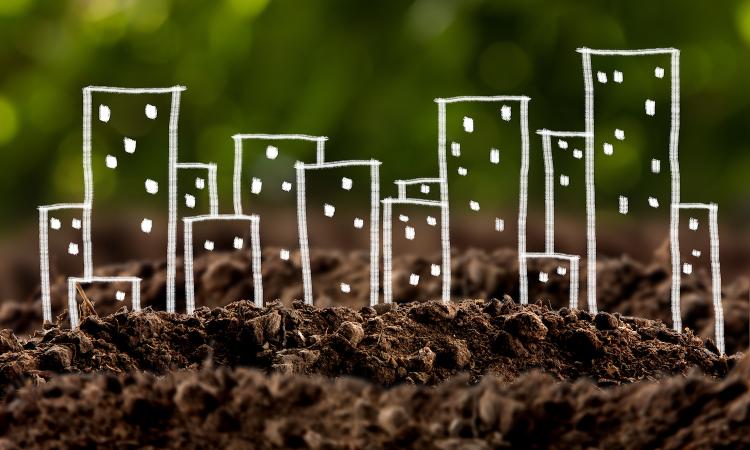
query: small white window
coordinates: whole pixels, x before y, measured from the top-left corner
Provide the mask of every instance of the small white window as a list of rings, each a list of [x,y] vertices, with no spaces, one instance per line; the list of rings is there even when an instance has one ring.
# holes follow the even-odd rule
[[[511,107],[507,105],[503,105],[501,108],[501,116],[502,120],[506,121],[510,121],[512,117],[512,111]]]
[[[261,193],[262,189],[262,180],[256,177],[253,177],[251,181],[251,193],[257,195]]]
[[[624,196],[619,196],[619,213],[622,214],[627,214],[628,212],[628,198]]]
[[[100,105],[99,108],[99,120],[106,123],[110,120],[111,114],[110,108],[106,105]]]
[[[154,120],[157,116],[157,110],[156,106],[149,104],[147,104],[145,108],[145,114],[148,118]]]
[[[490,162],[493,164],[499,164],[500,160],[500,153],[499,149],[494,148],[490,150]]]
[[[144,183],[146,192],[150,194],[154,194],[158,193],[159,187],[158,182],[155,181],[151,179],[146,179]]]
[[[153,226],[152,220],[147,218],[144,218],[141,223],[141,230],[145,233],[150,233],[152,229],[152,224]]]

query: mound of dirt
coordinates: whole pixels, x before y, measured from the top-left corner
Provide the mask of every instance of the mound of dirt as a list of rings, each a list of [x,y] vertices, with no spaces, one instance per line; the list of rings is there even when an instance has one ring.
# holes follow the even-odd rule
[[[644,265],[626,257],[614,259],[601,259],[598,265],[598,307],[601,311],[662,321],[671,325],[670,299],[671,295],[670,266],[665,257],[658,257],[651,265]],[[455,299],[519,297],[517,253],[509,250],[487,251],[471,250],[453,255],[451,296]],[[195,262],[197,286],[196,305],[223,306],[233,301],[252,297],[250,260],[247,255],[234,253],[217,253],[199,256]],[[727,354],[731,354],[748,348],[750,280],[743,278],[724,286],[723,297]],[[710,295],[710,278],[706,272],[697,271],[682,286],[682,313],[684,326],[703,338],[714,337],[713,312]],[[321,284],[320,291],[336,290],[335,275],[346,270],[351,279],[368,280],[366,256],[350,252],[317,250],[311,254],[313,274]],[[157,310],[165,310],[166,266],[163,262],[135,262],[128,265],[105,267],[98,274],[111,276],[135,274],[143,278],[141,303]],[[427,272],[433,259],[414,256],[404,256],[394,260],[393,291],[396,298],[422,299],[439,297],[439,287],[421,285],[417,287],[409,285],[409,274]],[[299,292],[299,259],[293,258],[281,264],[262,263],[266,298],[283,298],[289,306],[296,288]],[[30,334],[41,327],[41,301],[37,295],[25,303],[4,302],[0,310],[0,328],[10,328],[18,335]],[[531,289],[530,296],[531,301],[542,298],[553,308],[568,307],[567,288],[551,281]],[[51,288],[58,302],[53,308],[57,315],[65,310],[64,300],[67,286],[62,278]],[[353,287],[353,291],[361,294],[340,305],[358,308],[369,303],[367,287]],[[95,302],[100,314],[114,313],[122,304],[113,300]],[[93,293],[92,298],[114,299],[114,286],[111,292]],[[184,299],[183,280],[178,279],[178,299]],[[334,306],[321,300],[317,306]],[[278,254],[277,250],[267,249],[266,254]],[[583,278],[580,286],[586,286]]]
[[[487,373],[507,382],[530,370],[540,369],[557,379],[572,380],[586,376],[601,385],[620,384],[686,373],[693,366],[712,377],[724,377],[737,358],[720,356],[710,340],[705,342],[689,333],[678,334],[659,322],[600,313],[593,316],[584,311],[554,310],[542,305],[522,306],[507,298],[498,300],[451,303],[434,302],[379,305],[376,309],[365,307],[358,311],[347,308],[317,308],[296,302],[291,308],[276,303],[261,309],[244,300],[223,308],[201,308],[192,316],[149,311],[130,313],[124,310],[104,318],[92,314],[82,319],[79,330],[68,330],[51,327],[22,342],[6,329],[0,336],[0,387],[16,386],[27,380],[34,382],[53,378],[57,373],[96,372],[150,372],[161,375],[179,369],[196,369],[207,360],[220,367],[248,366],[282,373],[317,374],[333,377],[348,375],[360,377],[381,385],[408,383],[435,385],[465,371],[474,382]]]
[[[360,380],[344,378],[335,380],[284,374],[269,376],[251,369],[206,369],[196,372],[170,374],[162,379],[149,374],[121,375],[75,375],[59,377],[46,384],[14,392],[0,408],[0,446],[5,449],[52,448],[221,448],[232,449],[279,448],[404,448],[469,449],[512,448],[630,448],[695,449],[738,448],[750,446],[750,365],[745,362],[725,380],[717,381],[693,375],[602,390],[588,381],[556,383],[552,376],[536,373],[526,374],[510,384],[489,375],[476,385],[467,385],[468,379],[460,377],[434,388],[403,385],[389,389]]]

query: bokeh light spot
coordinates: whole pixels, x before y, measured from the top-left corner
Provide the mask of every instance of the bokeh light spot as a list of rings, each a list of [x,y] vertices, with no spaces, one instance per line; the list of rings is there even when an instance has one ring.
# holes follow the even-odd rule
[[[0,96],[0,145],[5,144],[15,137],[18,127],[18,119],[16,110],[14,106],[7,98]]]

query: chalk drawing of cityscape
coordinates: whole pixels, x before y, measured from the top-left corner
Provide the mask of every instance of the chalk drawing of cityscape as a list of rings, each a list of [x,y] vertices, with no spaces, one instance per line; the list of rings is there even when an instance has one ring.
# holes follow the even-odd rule
[[[414,248],[434,248],[441,258],[429,262],[429,271],[409,274],[408,284],[416,287],[428,280],[439,281],[442,301],[451,301],[451,231],[461,221],[483,221],[477,225],[486,231],[474,245],[491,249],[510,239],[518,253],[520,303],[528,303],[531,283],[549,283],[554,277],[567,284],[570,307],[597,312],[597,236],[602,225],[596,218],[610,210],[624,219],[644,211],[660,214],[660,224],[670,243],[672,274],[671,302],[673,329],[681,331],[680,288],[683,277],[691,277],[700,266],[710,273],[716,344],[724,352],[717,205],[682,202],[678,154],[680,107],[679,49],[603,50],[581,48],[585,107],[582,130],[540,130],[530,134],[528,119],[531,98],[524,96],[472,96],[435,99],[438,112],[437,153],[439,172],[430,176],[396,181],[397,198],[381,198],[378,160],[328,161],[324,152],[328,137],[297,134],[234,134],[233,212],[219,214],[216,165],[210,162],[181,161],[178,153],[178,123],[182,85],[164,88],[87,87],[83,89],[83,147],[84,199],[79,203],[39,206],[40,271],[44,321],[53,321],[50,257],[74,258],[79,275],[68,277],[66,302],[72,327],[78,324],[77,292],[81,285],[103,283],[116,285],[115,301],[128,302],[132,310],[140,310],[140,279],[136,274],[113,277],[95,276],[95,249],[108,243],[92,241],[91,231],[101,207],[93,188],[105,172],[110,176],[142,157],[146,148],[164,148],[163,154],[149,155],[149,171],[139,179],[118,178],[118,188],[159,203],[166,215],[157,217],[122,217],[123,225],[141,233],[152,248],[161,248],[167,264],[166,311],[176,313],[177,251],[184,255],[185,313],[192,313],[195,307],[194,253],[226,249],[250,254],[256,306],[264,305],[261,250],[266,246],[280,249],[274,258],[288,261],[292,252],[299,252],[302,268],[299,278],[305,303],[315,304],[315,282],[310,265],[310,247],[316,233],[309,226],[311,216],[342,223],[363,234],[369,244],[362,249],[369,253],[369,292],[353,292],[352,281],[343,278],[337,283],[341,294],[369,297],[371,305],[414,299],[393,297],[393,256],[415,252]],[[649,192],[645,198],[624,190],[613,196],[612,189],[600,189],[608,180],[597,178],[597,167],[629,151],[627,122],[640,121],[664,137],[638,147],[647,177],[639,181],[638,192]],[[526,239],[530,145],[531,135],[541,138],[545,186],[545,246],[537,251],[528,251]],[[586,243],[586,255],[574,255],[555,239],[555,199],[566,198],[586,209],[581,237]],[[264,221],[266,213],[254,200],[270,194],[288,210],[288,221],[297,223],[298,234],[276,242],[265,242]],[[352,217],[334,203],[308,202],[308,191],[319,178],[335,179],[341,194],[350,195],[350,202],[369,206],[370,216]],[[472,197],[472,176],[478,171],[515,181],[514,201]],[[140,111],[138,120],[150,124],[150,134],[136,138],[121,128],[107,126],[119,115]],[[711,245],[707,252],[680,246],[680,231],[706,233]],[[617,95],[617,89],[630,78],[649,79],[640,97]],[[70,226],[78,238],[53,248],[66,248],[66,255],[51,255],[51,244]],[[477,134],[496,141],[500,135],[514,144],[484,148],[474,144]],[[307,159],[290,162],[286,152],[291,143],[304,146]],[[197,236],[200,228],[209,223],[232,232]],[[258,156],[277,170],[260,170],[251,163]],[[554,270],[529,270],[544,261]],[[178,231],[182,230],[184,249],[178,249]],[[585,270],[586,286],[579,286],[579,275]],[[577,167],[568,174],[555,167]],[[140,258],[136,247],[128,259]],[[613,125],[613,117],[629,119]],[[579,290],[585,291],[584,301],[579,301]],[[115,148],[100,142],[119,142]]]

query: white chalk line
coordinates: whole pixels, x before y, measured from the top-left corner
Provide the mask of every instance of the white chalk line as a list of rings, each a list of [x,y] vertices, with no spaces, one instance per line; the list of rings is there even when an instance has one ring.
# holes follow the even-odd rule
[[[545,176],[545,248],[548,253],[554,252],[554,167],[551,144],[551,138],[549,134],[542,134],[543,161]]]
[[[562,137],[576,137],[585,138],[593,135],[584,131],[563,131],[544,129],[540,129],[535,132],[541,136]]]
[[[403,199],[407,198],[407,185],[403,184],[395,183],[397,184],[397,188],[398,198]]]
[[[640,49],[593,49],[585,47],[582,47],[575,50],[583,55],[617,56],[633,56],[654,55],[673,54],[680,51],[678,49],[672,48],[662,48]]]
[[[398,185],[406,185],[429,184],[438,184],[442,181],[438,178],[415,178],[411,179],[402,179],[394,180],[394,183]]]
[[[521,141],[522,145],[521,152],[520,186],[519,199],[518,234],[519,276],[522,286],[528,284],[527,275],[527,259],[522,256],[526,254],[526,230],[527,210],[528,194],[529,148],[530,144],[528,122],[528,110],[529,98],[525,97],[520,102],[521,115],[520,113]],[[528,303],[528,292],[521,289],[520,301],[523,305]]]
[[[473,102],[511,102],[515,101],[526,102],[530,100],[530,97],[526,96],[457,96],[459,97],[441,98],[436,98],[434,102],[441,104]]]
[[[586,197],[587,237],[587,295],[589,312],[597,313],[596,291],[596,264],[596,222],[594,178],[594,159],[595,155],[594,146],[594,87],[590,52],[582,52],[584,82],[585,104],[585,175]]]
[[[371,171],[371,217],[370,240],[371,244],[370,265],[370,306],[374,306],[378,303],[379,293],[379,269],[380,265],[379,248],[380,248],[379,237],[380,220],[379,211],[380,206],[379,179],[379,170],[380,162],[370,161]]]
[[[447,203],[440,201],[436,200],[432,200],[411,198],[401,199],[403,198],[386,198],[380,201],[385,204],[415,205],[427,206],[446,207]]]
[[[178,151],[178,127],[180,100],[180,95],[183,89],[173,90],[172,95],[169,122],[169,147],[168,180],[169,197],[168,216],[167,272],[166,289],[166,300],[167,312],[174,313],[175,309],[176,273],[176,257],[177,211],[178,207],[177,198],[177,173]]]
[[[236,134],[231,137],[235,140],[300,140],[314,142],[324,142],[328,140],[328,137],[324,136],[315,136],[303,134],[273,134],[251,133],[249,134]]]
[[[680,204],[680,175],[678,155],[680,116],[680,106],[679,51],[674,49],[671,53],[671,121],[669,151],[671,178],[671,205]],[[672,297],[671,301],[672,307],[673,327],[677,332],[682,332],[682,324],[680,308],[680,278],[673,275],[678,274],[680,263],[679,232],[679,210],[670,207],[670,247],[672,258],[673,279],[672,284]]]
[[[441,230],[442,264],[442,300],[445,304],[450,301],[451,273],[450,229],[448,200],[447,163],[446,144],[447,140],[446,131],[446,101],[437,101],[438,107],[438,147],[440,199],[443,206],[441,209]]]
[[[392,252],[392,207],[393,203],[387,198],[383,200],[384,205],[383,214],[383,292],[384,296],[383,301],[387,304],[392,303]]]
[[[300,167],[304,170],[315,170],[335,168],[345,167],[368,166],[380,166],[382,162],[375,160],[344,160],[346,161],[341,161],[317,163],[309,163],[299,162],[295,163],[295,167]]]
[[[295,164],[296,176],[297,203],[298,234],[300,245],[300,249],[301,263],[303,275],[303,286],[304,302],[309,305],[313,305],[312,280],[311,273],[309,247],[307,224],[305,182],[305,170],[302,164],[298,162]]]

